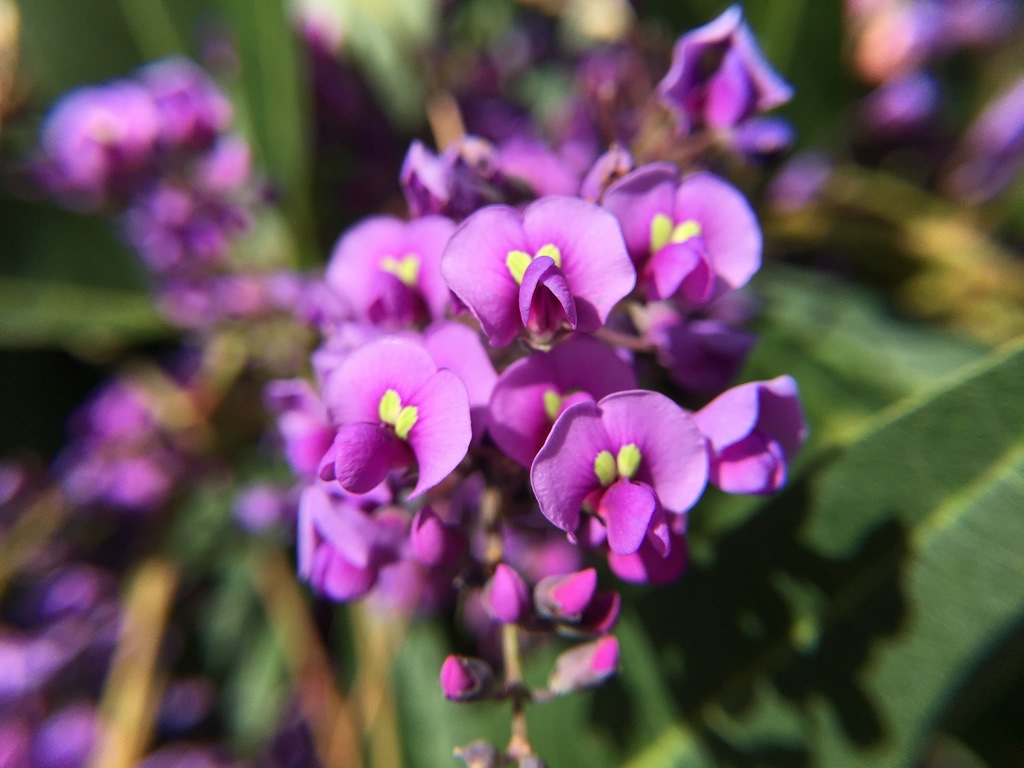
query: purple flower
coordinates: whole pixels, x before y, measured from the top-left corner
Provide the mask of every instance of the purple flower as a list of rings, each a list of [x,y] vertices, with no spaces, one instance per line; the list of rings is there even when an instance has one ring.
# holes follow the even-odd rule
[[[791,98],[792,89],[764,59],[748,26],[743,22],[741,6],[734,5],[708,24],[684,35],[676,42],[670,69],[656,88],[663,103],[677,114],[681,133],[689,133],[698,128],[723,129],[731,128],[752,117],[787,102]]]
[[[479,442],[488,426],[488,407],[497,378],[497,374],[477,332],[460,323],[445,321],[432,324],[424,331],[423,345],[439,368],[446,368],[456,373],[465,384],[469,398],[474,446]]]
[[[494,675],[489,665],[481,659],[462,656],[449,655],[444,661],[440,674],[440,683],[444,696],[450,700],[462,702],[476,700],[487,696],[494,684]]]
[[[984,202],[996,196],[1017,178],[1024,169],[1024,78],[1018,78],[1009,89],[998,96],[981,114],[967,132],[956,155],[959,162],[947,180],[947,185],[956,197],[973,203]]]
[[[632,370],[607,346],[591,339],[577,336],[567,339],[546,353],[538,351],[510,365],[498,378],[489,405],[490,433],[498,447],[510,457],[525,467],[529,467],[543,444],[556,418],[569,406],[582,400],[596,400],[617,391],[636,388],[636,379]]]
[[[451,565],[459,559],[466,547],[465,537],[458,528],[446,525],[439,515],[429,506],[425,506],[416,513],[411,525],[410,534],[411,549],[417,560],[424,565],[431,567]]]
[[[420,473],[411,497],[418,496],[447,477],[465,457],[472,436],[468,395],[461,379],[449,369],[439,369],[429,353],[418,343],[400,338],[386,338],[361,347],[348,356],[331,378],[325,400],[332,416],[341,426],[321,465],[320,477],[325,480],[336,479],[345,490],[354,493],[367,492],[383,481],[391,470],[416,464]]]
[[[284,454],[294,472],[303,477],[312,478],[318,474],[321,460],[333,441],[335,432],[329,421],[326,408],[305,380],[277,380],[269,383],[266,388],[266,400],[268,408],[276,414],[278,430],[284,442]]]
[[[616,637],[608,635],[588,643],[582,644],[560,654],[548,682],[549,690],[557,694],[564,694],[600,684],[606,680],[618,670],[619,662],[619,645]]]
[[[545,197],[529,205],[523,213],[507,206],[491,206],[481,209],[466,220],[452,236],[442,256],[441,271],[450,288],[479,321],[492,346],[506,346],[525,328],[536,343],[549,343],[564,326],[582,332],[594,332],[603,325],[615,304],[631,292],[635,283],[635,274],[615,219],[597,206],[577,198]]]
[[[755,214],[741,193],[722,179],[705,172],[691,173],[680,182],[676,167],[667,163],[652,163],[635,170],[610,186],[603,199],[603,205],[619,219],[627,248],[640,273],[640,282],[650,299],[657,300],[678,296],[691,305],[701,305],[745,284],[761,266],[762,238]]]
[[[665,555],[669,542],[665,512],[678,515],[687,511],[699,498],[707,482],[708,460],[703,438],[692,418],[669,398],[656,392],[634,390],[612,394],[595,403],[585,401],[569,407],[557,420],[531,467],[531,482],[541,510],[554,525],[572,534],[580,527],[583,506],[604,525],[609,549],[618,554],[633,554],[648,537]]]
[[[894,139],[909,139],[932,124],[938,113],[940,94],[938,83],[933,76],[917,72],[886,81],[865,98],[860,107],[860,117],[870,130],[884,137]]]
[[[508,181],[499,173],[493,145],[484,139],[473,136],[464,136],[438,154],[432,152],[420,141],[413,141],[405,157],[400,174],[401,185],[411,214],[416,217],[438,214],[461,220],[483,205],[500,202],[507,191]]]
[[[580,196],[590,201],[595,202],[599,201],[607,187],[612,183],[634,169],[633,159],[628,150],[621,145],[616,143],[608,150],[597,158],[581,183],[580,190]]]
[[[159,130],[159,115],[152,98],[146,89],[131,81],[115,81],[106,85],[75,90],[65,96],[53,107],[42,129],[45,180],[48,186],[69,204],[93,209],[104,204],[111,195],[119,195],[131,190],[151,165]]]
[[[139,71],[139,79],[151,95],[159,116],[160,141],[170,148],[203,149],[209,146],[218,134],[227,128],[232,118],[232,109],[227,97],[219,90],[201,68],[184,58],[169,58],[146,66]]]
[[[439,216],[428,216],[408,222],[384,215],[365,219],[344,233],[335,246],[326,273],[326,283],[347,302],[357,320],[377,324],[400,326],[444,317],[449,301],[448,290],[442,279],[439,266],[442,251],[455,228],[453,221]]]
[[[806,437],[807,429],[800,405],[796,382],[789,376],[781,376],[769,381],[744,384],[726,391],[694,415],[694,421],[707,439],[710,458],[710,481],[728,493],[761,494],[774,492],[786,484],[788,464]]]
[[[722,391],[738,374],[756,341],[755,334],[731,326],[718,320],[708,319],[688,320],[668,303],[657,303],[646,306],[641,317],[643,334],[656,346],[660,364],[666,368],[675,382],[691,391],[712,393]]]
[[[381,569],[399,560],[406,536],[408,518],[396,510],[384,508],[371,515],[357,507],[354,500],[328,484],[319,483],[307,487],[300,498],[298,516],[298,568],[300,576],[310,582],[316,591],[336,601],[348,601],[363,597],[376,583]]]

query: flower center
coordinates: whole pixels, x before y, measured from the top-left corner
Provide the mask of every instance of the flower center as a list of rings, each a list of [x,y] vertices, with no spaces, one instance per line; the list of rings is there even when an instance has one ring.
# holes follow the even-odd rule
[[[517,250],[509,251],[506,258],[506,266],[517,284],[521,285],[525,273],[531,262],[536,258],[544,256],[550,257],[558,268],[562,268],[562,261],[560,249],[552,243],[548,243],[540,248],[533,257],[525,251]]]
[[[545,413],[549,420],[553,422],[558,416],[562,406],[563,398],[560,393],[554,390],[546,390],[543,395],[543,401]]]
[[[676,224],[668,215],[658,213],[654,216],[651,222],[651,235],[650,240],[652,253],[671,243],[683,243],[702,234],[702,228],[699,222],[693,219],[688,219]]]
[[[605,450],[598,453],[594,461],[594,471],[602,487],[608,487],[619,478],[632,479],[638,470],[643,456],[635,443],[628,443],[619,449],[617,456],[613,457],[610,451]]]
[[[418,420],[418,408],[414,406],[402,406],[400,395],[394,389],[388,389],[381,398],[378,409],[379,417],[383,423],[394,427],[396,435],[403,440],[407,439],[410,431]]]
[[[416,287],[421,263],[418,254],[410,253],[400,258],[386,256],[380,261],[379,266],[382,271],[393,275],[409,287]]]

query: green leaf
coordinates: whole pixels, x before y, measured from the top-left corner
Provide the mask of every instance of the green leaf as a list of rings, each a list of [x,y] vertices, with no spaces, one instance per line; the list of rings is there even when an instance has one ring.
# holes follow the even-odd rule
[[[156,311],[149,296],[131,291],[4,277],[0,277],[0,345],[8,347],[59,347],[78,352],[87,352],[138,343],[166,337],[174,333]]]
[[[217,0],[217,5],[225,16],[236,38],[240,60],[243,64],[241,90],[235,97],[239,107],[239,122],[247,125],[249,137],[253,140],[256,167],[266,172],[280,191],[284,208],[301,253],[307,261],[312,260],[312,224],[310,199],[312,137],[309,122],[310,79],[301,65],[295,31],[285,1],[265,0],[254,3],[247,0]]]
[[[952,711],[963,715],[978,703],[966,694],[982,682],[990,688],[1014,684],[1013,676],[984,674],[1006,647],[1020,647],[1024,598],[1024,475],[1024,347],[1017,346],[949,379],[938,388],[899,403],[843,450],[820,456],[799,482],[763,505],[743,524],[696,545],[691,570],[676,588],[640,600],[654,655],[682,647],[683,671],[665,676],[683,715],[630,763],[631,768],[667,765],[721,765],[902,766],[912,764]]]

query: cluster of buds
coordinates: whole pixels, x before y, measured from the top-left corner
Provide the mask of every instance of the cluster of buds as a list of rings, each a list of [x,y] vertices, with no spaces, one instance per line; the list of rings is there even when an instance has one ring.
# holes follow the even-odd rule
[[[38,175],[46,189],[66,206],[79,210],[111,212],[119,217],[121,231],[156,282],[163,309],[171,320],[188,326],[210,322],[215,316],[242,317],[294,302],[293,279],[280,275],[236,276],[230,262],[233,241],[250,227],[251,211],[258,202],[252,178],[248,143],[231,131],[232,107],[226,96],[202,69],[185,59],[172,58],[142,67],[134,77],[72,91],[53,107],[42,129],[42,154],[37,164]]]
[[[454,701],[505,698],[514,703],[513,739],[505,754],[474,744],[460,752],[469,765],[540,764],[524,736],[523,705],[603,682],[619,668],[618,641],[611,635],[620,607],[616,591],[598,589],[598,572],[583,561],[595,557],[625,582],[661,584],[678,578],[686,567],[686,517],[710,483],[729,493],[764,494],[779,489],[806,433],[795,382],[787,376],[730,387],[755,339],[738,325],[748,314],[742,290],[761,265],[762,237],[756,215],[740,190],[708,169],[709,156],[692,148],[732,148],[741,159],[769,143],[761,113],[787,100],[791,89],[763,60],[738,8],[680,39],[668,75],[645,95],[662,119],[677,120],[664,155],[634,163],[634,150],[647,140],[642,119],[595,122],[608,109],[606,88],[580,88],[575,135],[603,135],[606,149],[587,152],[584,140],[549,144],[533,124],[498,135],[463,135],[435,154],[418,142],[410,148],[400,177],[411,219],[374,214],[343,232],[309,304],[324,339],[310,360],[317,380],[277,380],[267,390],[268,405],[277,415],[285,455],[300,480],[298,515],[298,570],[318,594],[342,602],[361,598],[415,612],[459,603],[481,642],[481,657],[449,656],[439,673],[443,693]],[[528,691],[518,670],[521,638],[557,636],[577,642],[561,655],[544,690]],[[625,73],[615,65],[602,75],[615,79]],[[676,149],[691,147],[681,168]]]

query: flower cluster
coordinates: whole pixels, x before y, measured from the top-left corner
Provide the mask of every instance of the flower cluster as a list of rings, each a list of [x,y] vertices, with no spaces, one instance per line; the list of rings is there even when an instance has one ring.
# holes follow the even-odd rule
[[[598,589],[598,573],[583,560],[597,558],[625,582],[666,583],[685,570],[687,517],[710,483],[729,493],[764,494],[779,489],[806,433],[795,382],[787,376],[730,387],[755,339],[739,326],[749,313],[741,291],[762,264],[762,237],[756,215],[739,188],[710,170],[693,141],[748,156],[738,137],[759,130],[760,113],[787,100],[791,90],[763,59],[736,7],[714,22],[680,39],[668,75],[645,96],[676,113],[678,127],[665,158],[684,144],[692,149],[685,165],[655,157],[636,165],[629,146],[644,136],[640,118],[598,123],[608,89],[584,87],[603,77],[615,82],[628,72],[628,56],[609,57],[603,72],[588,60],[574,104],[577,120],[553,142],[529,122],[487,136],[487,120],[436,154],[417,141],[410,147],[400,177],[411,219],[377,214],[356,222],[336,241],[322,283],[311,287],[322,343],[311,358],[316,380],[280,380],[267,388],[267,404],[277,416],[284,454],[299,478],[298,570],[318,594],[341,602],[363,597],[407,610],[431,609],[460,600],[466,620],[481,639],[481,657],[450,656],[440,672],[442,690],[453,701],[508,697],[515,706],[602,682],[618,667],[618,644],[610,634],[618,614],[618,594]],[[518,676],[518,638],[546,634],[580,639],[560,657],[544,691],[529,691]],[[525,760],[530,750],[519,744],[508,754]],[[505,681],[498,683],[494,665],[504,666]]]
[[[236,295],[219,283],[230,277],[231,243],[249,227],[254,196],[248,143],[231,131],[232,107],[226,96],[200,67],[184,59],[173,57],[140,68],[135,77],[72,91],[53,107],[42,128],[42,155],[37,164],[39,177],[48,191],[69,207],[85,211],[103,210],[117,214],[123,235],[155,279],[166,314],[174,321],[191,326],[206,321],[210,315],[222,312],[228,317],[254,311],[239,299],[225,306],[213,294]],[[275,275],[262,280],[251,276],[249,282],[258,282],[263,301],[256,311],[290,302],[275,302]]]

